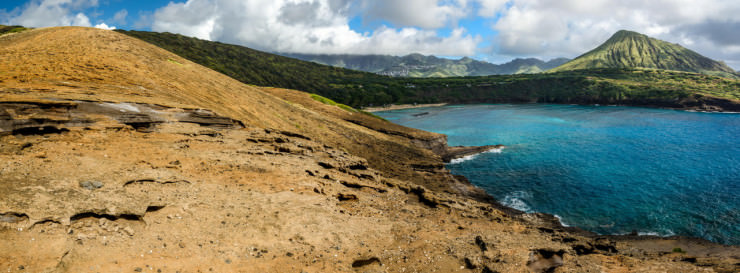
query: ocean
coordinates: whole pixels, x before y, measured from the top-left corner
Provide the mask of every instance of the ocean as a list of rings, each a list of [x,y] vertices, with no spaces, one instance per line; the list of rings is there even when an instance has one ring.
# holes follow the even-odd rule
[[[446,166],[455,174],[464,175],[474,184],[484,189],[503,204],[527,212],[542,212],[556,215],[564,225],[575,226],[601,234],[628,234],[632,232],[662,236],[680,235],[698,237],[725,244],[740,245],[740,114],[722,113],[703,113],[634,107],[531,104],[490,104],[422,108],[377,112],[379,116],[401,125],[448,135],[448,144],[469,146],[503,144],[506,148],[456,160]]]

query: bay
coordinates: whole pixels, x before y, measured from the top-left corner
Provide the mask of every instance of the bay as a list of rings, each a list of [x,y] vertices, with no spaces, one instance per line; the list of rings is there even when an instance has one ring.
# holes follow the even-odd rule
[[[507,147],[499,153],[485,153],[452,163],[447,166],[453,173],[463,175],[504,204],[528,212],[543,212],[557,215],[563,224],[578,227],[602,234],[627,234],[633,232],[663,236],[680,235],[704,238],[715,242],[740,245],[740,140],[740,114],[702,113],[634,107],[531,104],[512,105],[497,104],[432,107],[380,112],[375,113],[397,124],[448,135],[449,146],[502,144]]]

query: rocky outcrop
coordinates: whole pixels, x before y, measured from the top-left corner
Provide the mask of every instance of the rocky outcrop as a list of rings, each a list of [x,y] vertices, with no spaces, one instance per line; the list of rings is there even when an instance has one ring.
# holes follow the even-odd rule
[[[210,111],[202,109],[181,109],[147,104],[127,103],[45,100],[30,100],[27,101],[0,102],[0,135],[39,135],[66,132],[71,128],[83,128],[92,126],[96,123],[101,126],[111,125],[116,126],[126,125],[139,130],[147,130],[158,124],[169,122],[182,122],[198,124],[208,128],[243,128],[243,124],[239,121],[229,118],[219,116]]]
[[[425,138],[410,138],[411,142],[418,147],[425,149],[431,150],[434,154],[441,155],[439,156],[446,154],[448,149],[447,142],[447,135],[440,135],[435,137]]]
[[[451,160],[460,158],[481,153],[493,150],[502,149],[506,146],[499,144],[497,145],[475,146],[458,146],[448,147],[445,151],[440,154],[444,162],[450,162]]]

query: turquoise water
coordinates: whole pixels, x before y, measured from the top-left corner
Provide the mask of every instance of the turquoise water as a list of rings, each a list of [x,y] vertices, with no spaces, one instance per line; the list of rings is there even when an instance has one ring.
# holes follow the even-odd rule
[[[506,205],[528,212],[543,212],[557,215],[565,225],[575,226],[602,234],[626,234],[632,232],[664,236],[679,235],[699,237],[720,243],[740,245],[740,114],[701,113],[630,107],[525,104],[521,105],[475,105],[426,108],[381,112],[377,114],[393,122],[410,127],[446,134],[450,145],[474,145],[503,144],[507,146],[501,153],[484,153],[467,160],[447,165],[453,173],[463,175]],[[429,114],[413,116],[425,112]]]

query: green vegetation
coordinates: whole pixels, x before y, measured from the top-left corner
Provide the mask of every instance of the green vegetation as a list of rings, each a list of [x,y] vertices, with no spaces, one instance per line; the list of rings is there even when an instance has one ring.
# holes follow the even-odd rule
[[[370,112],[359,110],[344,104],[338,103],[332,100],[322,96],[315,94],[310,94],[311,98],[322,103],[329,105],[336,106],[349,112],[354,112],[364,114],[378,119],[385,120],[385,119]]]
[[[351,105],[360,105],[364,102],[362,98],[352,97],[354,93],[346,90],[355,90],[359,87],[352,84],[360,79],[377,77],[381,80],[387,78],[368,73],[327,66],[293,59],[263,52],[240,46],[208,41],[184,36],[179,34],[116,30],[117,31],[145,41],[172,52],[192,61],[208,67],[247,84],[294,89],[312,93],[317,93]],[[392,101],[390,98],[381,101]]]
[[[183,64],[174,60],[170,59],[167,59],[167,61],[172,63],[175,64],[182,66]]]
[[[425,103],[448,102],[452,103],[501,102],[533,102],[642,105],[672,107],[680,107],[685,103],[707,98],[703,96],[736,100],[740,100],[740,81],[730,79],[694,73],[660,70],[638,69],[591,69],[542,74],[498,76],[433,79],[406,79],[406,90],[412,90],[410,95],[401,99],[400,103]]]
[[[677,247],[675,248],[673,248],[672,252],[677,253],[684,253],[686,252],[681,249],[683,248]]]
[[[29,29],[22,26],[10,26],[0,25],[0,35],[1,35],[9,33],[15,33],[23,31]]]
[[[682,46],[659,40],[635,32],[622,30],[616,33],[602,45],[552,70],[553,72],[583,69],[602,68],[650,68],[702,73],[711,75],[737,78],[736,72],[723,63],[712,60]]]
[[[116,30],[154,44],[192,61],[213,69],[248,84],[294,89],[316,94],[325,98],[330,98],[333,103],[357,107],[398,103],[492,103],[531,102],[634,105],[670,107],[677,108],[715,103],[716,98],[740,101],[740,80],[689,72],[649,69],[623,68],[604,68],[564,71],[540,74],[499,75],[475,77],[423,78],[395,78],[323,65],[275,55],[239,46],[207,41],[175,34]]]
[[[315,100],[323,103],[329,105],[336,106],[350,112],[359,112],[358,110],[347,105],[338,103],[332,100],[316,94],[310,94],[311,98]]]

